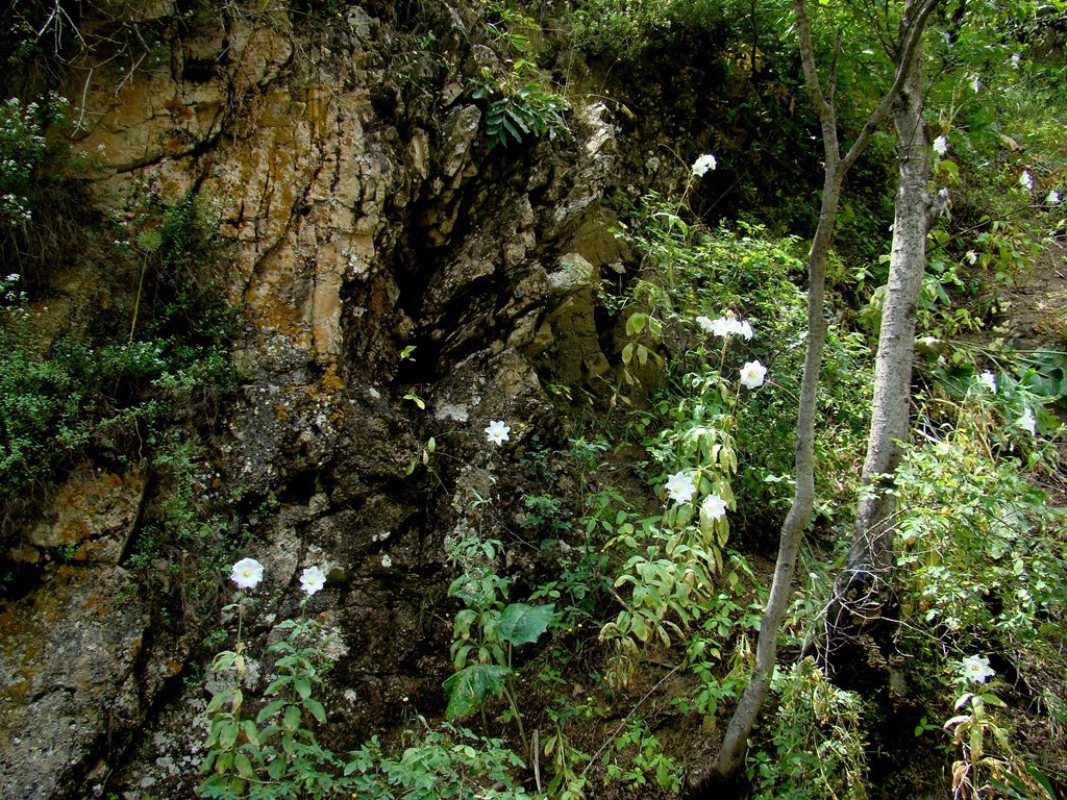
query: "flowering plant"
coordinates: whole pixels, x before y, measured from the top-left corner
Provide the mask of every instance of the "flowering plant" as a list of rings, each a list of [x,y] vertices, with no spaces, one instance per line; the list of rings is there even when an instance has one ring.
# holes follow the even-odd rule
[[[485,430],[487,440],[490,444],[499,446],[508,440],[511,428],[504,422],[499,420],[492,420],[484,430]]]
[[[711,154],[704,154],[697,158],[691,167],[691,174],[695,177],[699,178],[704,176],[708,171],[715,170],[717,166],[717,162],[715,156]]]
[[[746,363],[742,368],[740,374],[740,381],[746,388],[751,389],[757,388],[763,384],[768,369],[757,360]]]
[[[235,563],[232,568],[230,578],[240,589],[253,589],[262,581],[264,569],[261,563],[254,559],[246,557]]]
[[[692,477],[684,471],[680,471],[670,476],[669,477],[665,486],[670,499],[678,503],[686,503],[690,501],[696,492],[696,485]]]

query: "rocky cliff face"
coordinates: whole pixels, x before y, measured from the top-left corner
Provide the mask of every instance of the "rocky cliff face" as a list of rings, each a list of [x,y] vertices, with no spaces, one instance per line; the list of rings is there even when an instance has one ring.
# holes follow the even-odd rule
[[[428,3],[416,25],[388,4],[345,7],[342,19],[309,22],[293,9],[251,14],[203,14],[164,34],[136,70],[102,52],[83,54],[67,71],[66,94],[75,101],[75,147],[94,156],[79,176],[101,220],[145,187],[167,205],[194,191],[214,204],[234,257],[227,285],[247,324],[233,359],[242,383],[201,466],[204,487],[233,492],[261,511],[234,526],[242,550],[268,565],[251,636],[264,636],[297,606],[296,576],[306,564],[321,564],[339,578],[311,604],[337,632],[337,666],[331,677],[331,722],[341,737],[356,740],[400,712],[404,698],[436,706],[450,637],[450,615],[436,610],[448,578],[442,543],[447,531],[464,523],[468,488],[492,486],[483,429],[491,418],[511,423],[513,453],[535,432],[550,441],[558,433],[541,378],[570,383],[607,371],[591,309],[599,272],[620,258],[599,200],[614,177],[615,139],[610,114],[597,102],[577,102],[569,116],[573,139],[489,150],[468,81],[482,67],[499,68],[498,56],[482,42],[478,12]],[[34,588],[0,606],[2,649],[0,795],[23,798],[82,797],[119,789],[133,796],[183,796],[195,771],[196,717],[206,698],[200,681],[180,682],[199,636],[225,623],[164,625],[126,568],[144,506],[157,490],[141,468],[122,476],[90,466],[72,474],[8,555],[35,572]],[[87,261],[54,286],[53,309],[71,309],[100,266]],[[436,473],[409,472],[431,435],[437,439]],[[143,4],[146,21],[172,19],[176,11],[166,3]],[[69,561],[59,566],[46,555],[64,547]],[[504,477],[496,495],[513,493]]]

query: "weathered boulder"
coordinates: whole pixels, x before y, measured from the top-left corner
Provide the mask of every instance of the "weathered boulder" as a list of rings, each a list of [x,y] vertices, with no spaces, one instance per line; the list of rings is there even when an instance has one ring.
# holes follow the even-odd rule
[[[78,794],[106,778],[113,763],[108,760],[119,753],[146,712],[140,667],[150,615],[148,609],[135,599],[129,575],[119,567],[60,566],[38,590],[17,601],[0,601],[0,735],[6,744],[0,751],[0,796],[33,800]]]

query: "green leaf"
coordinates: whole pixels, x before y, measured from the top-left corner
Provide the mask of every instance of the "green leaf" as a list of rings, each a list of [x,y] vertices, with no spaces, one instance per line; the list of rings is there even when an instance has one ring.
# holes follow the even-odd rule
[[[295,705],[289,705],[286,709],[283,718],[282,726],[287,731],[292,732],[296,730],[300,727],[301,717],[301,712],[299,707]]]
[[[236,723],[225,723],[219,727],[218,745],[221,750],[230,750],[236,742],[238,734],[238,727]]]
[[[234,765],[236,770],[241,777],[248,779],[253,779],[255,775],[250,759],[246,755],[238,753],[235,758]]]
[[[261,723],[275,714],[285,705],[285,701],[280,699],[271,702],[261,709],[256,718],[256,723]]]
[[[497,695],[503,690],[504,680],[509,671],[506,667],[496,665],[476,664],[459,671],[444,682],[444,689],[451,696],[446,710],[446,718],[451,721],[465,717],[493,696]]]
[[[502,638],[514,646],[536,642],[539,637],[544,634],[554,614],[554,604],[535,606],[519,603],[515,603],[506,607],[500,617],[499,632]]]
[[[267,769],[268,775],[274,780],[280,780],[285,775],[286,769],[286,761],[282,758],[277,758],[271,762]]]
[[[637,335],[643,330],[649,319],[648,313],[634,313],[628,319],[625,328],[626,335],[631,336]]]
[[[512,137],[516,143],[521,143],[523,139],[523,135],[515,126],[509,117],[503,117],[501,121],[503,127]]]
[[[259,732],[255,724],[250,720],[244,720],[241,724],[241,729],[249,743],[254,747],[259,747]]]
[[[310,712],[315,719],[320,723],[325,723],[326,719],[324,708],[321,702],[314,698],[309,697],[305,700],[304,705]]]

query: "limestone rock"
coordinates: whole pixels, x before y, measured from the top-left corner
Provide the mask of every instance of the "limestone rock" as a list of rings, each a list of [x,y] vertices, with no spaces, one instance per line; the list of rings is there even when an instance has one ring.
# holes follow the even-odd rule
[[[130,579],[122,568],[91,568],[62,566],[46,586],[19,601],[0,601],[0,625],[4,634],[0,644],[0,736],[6,744],[0,751],[0,796],[36,800],[63,796],[65,791],[82,787],[81,778],[100,748],[126,740],[143,713],[140,691],[130,682],[142,653],[149,617],[146,609],[127,597]]]
[[[146,486],[146,476],[138,471],[122,476],[111,473],[93,472],[86,467],[74,473],[50,499],[46,512],[30,527],[26,536],[28,543],[38,548],[67,548],[73,560],[118,563],[140,512]]]

